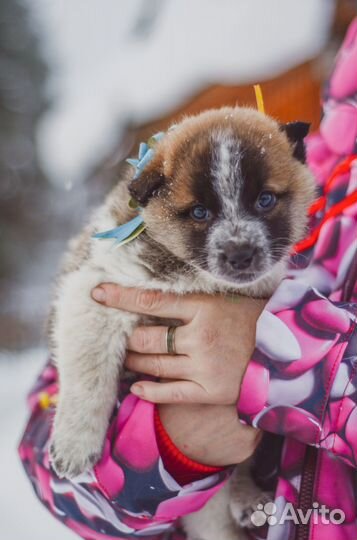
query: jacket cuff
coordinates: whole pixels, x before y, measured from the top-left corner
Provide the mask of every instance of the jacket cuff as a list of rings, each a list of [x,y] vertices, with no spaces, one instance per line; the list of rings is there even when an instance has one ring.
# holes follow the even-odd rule
[[[224,468],[204,465],[189,458],[178,449],[166,431],[161,421],[160,415],[157,407],[155,407],[154,414],[154,424],[159,452],[165,468],[176,481],[178,484],[183,485],[188,484],[202,479],[207,476],[224,470]]]
[[[327,416],[341,370],[341,363],[354,338],[356,331],[355,315],[356,305],[344,303],[332,302],[313,289],[307,288],[292,308],[287,306],[287,300],[290,296],[288,288],[296,286],[290,280],[285,280],[262,314],[257,325],[257,346],[249,363],[243,380],[237,407],[241,421],[263,430],[293,438],[309,445],[322,446],[326,445]]]

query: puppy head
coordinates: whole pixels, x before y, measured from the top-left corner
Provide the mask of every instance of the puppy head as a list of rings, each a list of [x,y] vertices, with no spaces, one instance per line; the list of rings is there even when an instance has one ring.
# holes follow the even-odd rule
[[[254,110],[246,108],[226,108],[210,111],[185,119],[173,130],[169,131],[157,145],[155,155],[138,179],[132,181],[129,188],[131,194],[142,205],[147,234],[175,255],[203,271],[208,272],[216,279],[241,286],[251,284],[267,275],[280,260],[286,257],[292,245],[302,238],[305,229],[307,209],[313,198],[314,191],[312,178],[304,164],[305,153],[303,140],[308,130],[308,124],[299,123],[280,125],[272,119]]]

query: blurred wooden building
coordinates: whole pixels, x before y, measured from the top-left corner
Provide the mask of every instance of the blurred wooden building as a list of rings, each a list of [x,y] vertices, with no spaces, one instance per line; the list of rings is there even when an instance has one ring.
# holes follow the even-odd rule
[[[335,55],[344,37],[349,24],[357,14],[357,0],[337,0],[330,39],[322,52],[317,56],[288,70],[280,75],[264,82],[252,80],[250,84],[232,86],[220,85],[214,85],[207,88],[184,103],[176,110],[172,111],[169,115],[139,127],[135,137],[136,141],[144,140],[154,132],[164,129],[183,115],[198,113],[209,108],[225,106],[244,105],[256,107],[255,95],[253,89],[253,83],[261,82],[265,105],[267,113],[283,122],[287,122],[299,119],[310,122],[314,131],[318,128],[321,117],[321,93],[324,82],[327,78]]]

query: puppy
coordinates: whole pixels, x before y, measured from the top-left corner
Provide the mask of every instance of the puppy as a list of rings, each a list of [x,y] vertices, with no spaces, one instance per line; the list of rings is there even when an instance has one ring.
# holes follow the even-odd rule
[[[100,457],[109,419],[117,398],[118,381],[122,373],[128,336],[143,319],[138,315],[101,306],[91,299],[91,289],[102,282],[115,282],[121,285],[179,293],[236,293],[257,297],[269,297],[283,278],[291,246],[302,238],[305,230],[307,209],[314,196],[313,180],[305,165],[304,137],[309,125],[300,122],[283,125],[255,110],[237,107],[212,110],[184,120],[157,142],[152,159],[135,179],[132,168],[117,185],[80,236],[72,241],[64,263],[53,308],[52,329],[53,354],[59,370],[60,392],[50,453],[51,462],[59,476],[71,478],[92,467]],[[184,524],[190,537],[210,540],[238,538],[232,515],[240,522],[246,507],[257,501],[259,492],[246,475],[243,493],[231,499],[229,485],[211,501],[213,512],[201,511],[188,517]],[[115,249],[111,241],[94,239],[93,234],[113,228],[132,219],[138,213],[127,205],[132,196],[138,203],[146,228],[136,239]],[[227,514],[230,499],[234,501],[231,514]]]

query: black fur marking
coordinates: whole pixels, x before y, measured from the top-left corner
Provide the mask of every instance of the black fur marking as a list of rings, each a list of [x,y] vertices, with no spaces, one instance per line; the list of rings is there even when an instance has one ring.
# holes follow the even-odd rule
[[[306,150],[304,140],[308,133],[310,128],[310,124],[305,122],[296,121],[281,125],[280,129],[285,132],[289,140],[293,146],[293,155],[299,162],[306,163]]]
[[[221,212],[221,202],[214,187],[215,178],[212,175],[212,168],[213,156],[211,144],[209,143],[205,146],[203,151],[194,153],[191,162],[192,167],[191,178],[191,184],[192,194],[195,202],[201,204],[211,212],[212,216],[211,220],[205,224],[196,224],[189,215],[189,209],[181,216],[186,218],[183,223],[191,253],[191,260],[195,261],[202,268],[208,269],[206,248],[207,236],[212,225],[216,220]]]
[[[132,180],[129,186],[129,192],[131,196],[143,206],[143,207],[147,205],[150,199],[160,187],[162,187],[165,181],[165,176],[161,173],[156,171],[148,173],[146,173],[143,171],[138,179]]]
[[[246,210],[250,212],[254,212],[254,205],[260,193],[264,188],[269,176],[269,169],[267,161],[260,153],[259,149],[247,144],[245,144],[242,149],[242,153],[240,167],[243,184],[243,188],[241,194],[242,202]]]
[[[217,216],[221,209],[221,207],[219,199],[213,185],[214,180],[212,177],[212,171],[211,167],[212,159],[212,155],[208,155],[205,153],[199,156],[195,161],[195,170],[192,176],[192,193],[197,202],[204,206],[212,212],[213,216]]]
[[[260,154],[260,150],[255,147],[246,145],[243,149],[241,161],[241,172],[243,181],[242,200],[244,206],[247,212],[262,220],[267,228],[269,233],[269,241],[267,238],[267,245],[271,251],[274,260],[278,261],[281,257],[282,253],[291,242],[290,235],[289,210],[291,195],[288,191],[282,195],[278,195],[280,209],[265,214],[261,216],[254,206],[259,195],[265,188],[270,175],[269,167],[266,159]]]

